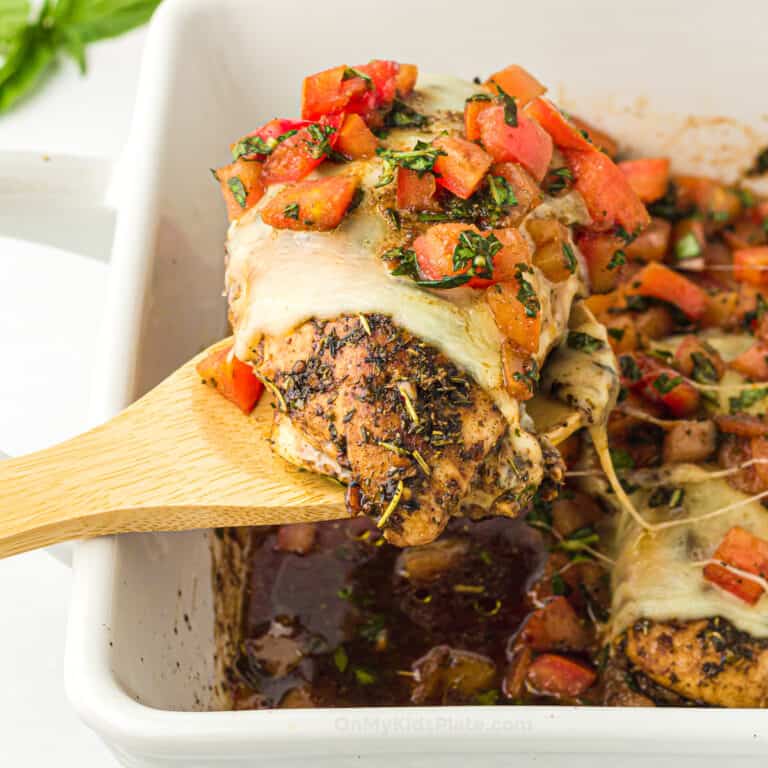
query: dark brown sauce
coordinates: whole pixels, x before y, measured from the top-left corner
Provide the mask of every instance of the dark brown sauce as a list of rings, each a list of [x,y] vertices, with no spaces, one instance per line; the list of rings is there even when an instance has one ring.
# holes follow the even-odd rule
[[[508,646],[530,609],[527,592],[541,572],[547,556],[547,545],[540,533],[520,520],[498,518],[475,522],[459,519],[452,521],[436,546],[405,550],[388,545],[368,519],[356,519],[318,524],[312,549],[304,556],[278,550],[276,528],[254,529],[249,579],[244,604],[242,651],[235,667],[235,706],[241,708],[289,706],[361,706],[406,705],[414,703],[414,663],[440,645],[475,653],[483,657],[488,683],[463,704],[500,700],[501,678],[508,663]]]

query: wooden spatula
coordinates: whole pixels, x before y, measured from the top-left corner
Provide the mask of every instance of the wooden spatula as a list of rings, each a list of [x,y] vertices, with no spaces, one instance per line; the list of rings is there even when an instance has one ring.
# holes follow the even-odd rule
[[[193,359],[114,419],[74,439],[29,455],[0,462],[0,558],[67,540],[126,532],[183,530],[224,526],[257,525],[321,520],[347,517],[342,488],[326,478],[293,468],[273,454],[267,439],[272,418],[271,399],[265,395],[250,418],[200,381],[194,367],[201,358],[232,340],[225,340]]]

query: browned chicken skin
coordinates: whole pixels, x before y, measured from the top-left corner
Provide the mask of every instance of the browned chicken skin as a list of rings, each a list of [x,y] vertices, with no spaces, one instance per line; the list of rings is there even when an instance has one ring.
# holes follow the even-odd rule
[[[725,707],[765,707],[768,703],[768,641],[755,639],[738,630],[722,619],[714,618],[681,623],[669,622],[641,621],[630,627],[620,644],[632,668],[660,686],[693,702]]]
[[[352,513],[365,513],[381,521],[388,541],[398,545],[422,544],[434,540],[466,499],[492,500],[493,513],[516,514],[537,489],[529,483],[531,460],[511,449],[508,424],[487,393],[434,348],[394,325],[390,319],[382,315],[345,316],[326,322],[311,320],[285,336],[263,338],[253,357],[257,373],[277,388],[281,402],[278,421],[287,417],[306,443],[325,458],[327,472],[349,483],[346,502]],[[563,466],[556,451],[544,447],[545,471],[552,484],[562,480]]]

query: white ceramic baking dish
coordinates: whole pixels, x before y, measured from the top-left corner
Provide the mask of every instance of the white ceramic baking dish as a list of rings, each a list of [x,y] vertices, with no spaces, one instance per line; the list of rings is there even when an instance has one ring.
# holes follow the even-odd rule
[[[476,0],[472,3],[345,0],[262,2],[258,0],[166,0],[153,22],[146,49],[131,140],[115,183],[118,212],[104,340],[95,392],[94,419],[106,419],[225,331],[225,306],[222,298],[224,214],[207,167],[226,162],[228,141],[275,115],[296,115],[301,76],[336,63],[365,61],[376,56],[418,62],[421,67],[472,77],[513,61],[523,63],[552,87],[564,105],[648,151],[674,151],[678,167],[733,170],[743,166],[767,135],[757,83],[766,81],[768,62],[764,55],[765,3],[646,2]],[[69,696],[82,717],[128,766],[243,766],[275,761],[337,765],[368,763],[432,764],[437,754],[442,765],[507,765],[510,753],[667,753],[768,755],[768,717],[761,711],[663,710],[484,707],[240,712],[213,711],[213,623],[210,556],[203,532],[181,534],[131,535],[85,542],[77,546],[72,609],[67,642],[66,678]],[[753,126],[749,132],[721,120],[686,121],[686,114],[731,115]],[[599,757],[569,758],[568,765],[597,764]]]

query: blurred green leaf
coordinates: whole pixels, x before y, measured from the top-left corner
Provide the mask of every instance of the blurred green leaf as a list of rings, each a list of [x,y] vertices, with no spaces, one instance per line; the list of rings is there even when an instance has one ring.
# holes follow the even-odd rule
[[[0,114],[9,109],[36,86],[46,72],[57,60],[60,53],[66,53],[74,59],[82,73],[86,74],[86,45],[92,42],[117,36],[146,23],[162,0],[44,0],[36,19],[30,20],[31,7],[30,0],[0,0]]]
[[[36,85],[54,60],[55,50],[44,30],[38,26],[28,26],[18,37],[10,51],[3,66],[0,70],[0,112],[6,111]]]
[[[87,71],[87,66],[85,54],[85,45],[79,34],[74,30],[65,28],[63,34],[63,40],[62,44],[64,49],[74,60],[77,64],[81,74],[85,75]]]
[[[55,14],[57,21],[76,32],[84,44],[120,35],[146,23],[162,0],[59,0]]]
[[[29,20],[31,13],[31,8],[29,0],[3,0],[0,4],[0,45],[6,44],[10,41],[25,27]]]

